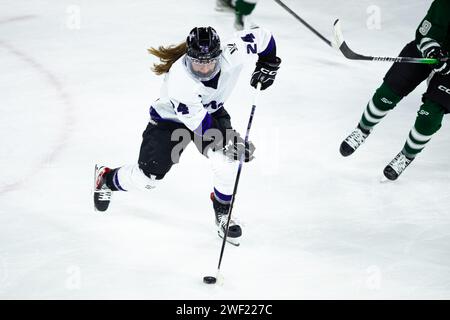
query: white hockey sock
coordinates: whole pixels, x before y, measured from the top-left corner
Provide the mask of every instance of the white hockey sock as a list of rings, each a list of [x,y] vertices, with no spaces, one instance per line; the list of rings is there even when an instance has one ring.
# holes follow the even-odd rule
[[[126,165],[119,168],[114,179],[114,184],[119,185],[121,189],[125,191],[140,190],[150,190],[156,187],[158,183],[155,176],[147,177],[140,168],[138,164],[133,165]]]
[[[215,152],[209,149],[208,153],[208,157],[211,163],[213,174],[214,191],[216,198],[219,202],[226,203],[230,202],[232,194],[238,166],[239,163],[230,159],[223,154],[220,150]]]

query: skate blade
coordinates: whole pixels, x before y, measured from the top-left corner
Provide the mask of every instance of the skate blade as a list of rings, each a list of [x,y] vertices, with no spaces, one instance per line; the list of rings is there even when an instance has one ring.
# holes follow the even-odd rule
[[[227,237],[226,242],[227,242],[237,247],[238,246],[240,246],[240,243],[238,239]],[[223,233],[219,231],[218,232],[218,236],[222,239],[223,239]]]
[[[220,7],[216,6],[215,9],[216,12],[230,13],[234,13],[235,11],[235,9],[228,7]]]
[[[98,164],[95,164],[94,171],[94,179],[93,188],[91,190],[92,197],[95,197],[96,189],[96,179],[98,168]],[[96,207],[94,202],[94,206],[93,206],[95,214],[97,212],[99,212]]]

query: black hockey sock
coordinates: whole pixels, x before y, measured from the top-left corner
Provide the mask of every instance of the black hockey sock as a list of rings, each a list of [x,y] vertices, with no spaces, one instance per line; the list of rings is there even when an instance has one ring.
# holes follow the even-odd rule
[[[106,173],[104,177],[107,187],[113,191],[119,191],[119,189],[115,186],[114,181],[115,178],[116,180],[117,171],[120,169],[118,168],[114,169],[113,169],[107,173]]]

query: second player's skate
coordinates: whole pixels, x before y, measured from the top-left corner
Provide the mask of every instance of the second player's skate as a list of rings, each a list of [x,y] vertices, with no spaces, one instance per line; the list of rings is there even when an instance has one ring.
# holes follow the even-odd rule
[[[237,13],[235,15],[234,25],[235,29],[239,31],[245,29],[251,29],[258,28],[258,25],[255,23],[250,15],[244,15]]]
[[[235,11],[235,7],[232,5],[231,0],[216,0],[216,3],[215,10],[221,12],[233,12]]]
[[[359,126],[358,127],[354,129],[352,133],[341,143],[340,148],[340,152],[342,156],[346,157],[354,153],[355,150],[363,143],[370,133],[370,131],[366,131]]]
[[[222,239],[224,236],[227,222],[228,218],[228,214],[230,206],[230,204],[223,204],[215,199],[214,193],[211,193],[210,197],[213,203],[215,214],[215,220],[218,227],[218,234]],[[240,242],[239,241],[242,234],[242,230],[240,226],[231,218],[228,230],[227,241],[235,246],[239,246]]]
[[[408,158],[403,152],[399,152],[396,156],[385,168],[383,172],[385,177],[388,179],[393,181],[397,179],[401,174],[414,159]]]

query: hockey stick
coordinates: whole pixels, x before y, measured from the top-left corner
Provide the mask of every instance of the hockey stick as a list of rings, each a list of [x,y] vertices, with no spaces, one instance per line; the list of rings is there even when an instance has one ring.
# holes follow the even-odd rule
[[[332,43],[326,38],[316,30],[303,19],[297,15],[297,14],[281,1],[279,0],[275,0],[276,4],[277,3],[292,15],[298,20],[306,27],[321,39],[329,46],[332,47]]]
[[[341,28],[341,24],[338,18],[334,23],[334,33],[337,46],[344,56],[348,59],[355,60],[378,61],[387,62],[410,63],[426,64],[433,65],[438,63],[441,61],[447,62],[448,58],[440,59],[421,58],[405,57],[381,57],[367,56],[356,53],[350,49],[345,40]]]
[[[227,238],[231,216],[237,190],[238,185],[245,156],[245,151],[241,156],[239,160],[239,164],[236,177],[235,183],[231,200],[225,232],[223,238],[221,250],[217,270],[217,279],[219,275],[222,259]],[[259,91],[262,84],[258,83],[254,94],[252,107],[249,119],[245,137],[245,146],[248,143],[250,130],[256,108],[256,103]]]

